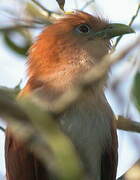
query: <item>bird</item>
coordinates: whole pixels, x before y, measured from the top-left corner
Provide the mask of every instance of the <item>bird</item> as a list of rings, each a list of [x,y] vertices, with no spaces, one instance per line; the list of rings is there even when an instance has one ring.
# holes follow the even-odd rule
[[[28,80],[26,86],[21,91],[18,98],[21,98],[31,94],[38,89],[43,89],[43,100],[50,103],[57,99],[78,82],[82,75],[87,72],[102,60],[102,57],[109,53],[111,46],[110,40],[114,37],[133,32],[133,30],[127,25],[116,23],[110,23],[102,17],[94,16],[82,11],[76,11],[66,14],[63,18],[59,18],[56,22],[44,28],[44,29],[30,48],[28,58],[27,66]],[[61,129],[71,140],[80,157],[88,179],[92,180],[115,180],[118,161],[118,144],[115,121],[115,116],[105,96],[104,91],[106,84],[106,77],[99,87],[93,86],[83,93],[81,97],[65,111],[57,117]],[[5,153],[6,165],[6,174],[7,180],[44,180],[53,179],[40,161],[25,147],[24,143],[14,138],[9,126],[6,131]]]

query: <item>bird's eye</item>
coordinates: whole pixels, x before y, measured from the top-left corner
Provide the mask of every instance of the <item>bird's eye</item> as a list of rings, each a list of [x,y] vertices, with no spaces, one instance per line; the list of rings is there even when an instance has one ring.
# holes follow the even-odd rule
[[[90,32],[91,28],[89,25],[85,24],[83,24],[79,25],[76,29],[76,31],[78,31],[80,33],[84,34],[88,34]]]

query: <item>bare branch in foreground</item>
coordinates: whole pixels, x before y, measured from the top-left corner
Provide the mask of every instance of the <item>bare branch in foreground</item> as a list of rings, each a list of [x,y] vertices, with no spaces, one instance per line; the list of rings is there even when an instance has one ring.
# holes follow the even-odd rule
[[[43,28],[40,26],[30,25],[26,25],[18,24],[20,25],[16,25],[7,27],[2,27],[1,26],[0,31],[6,31],[17,30],[23,28],[29,28],[33,29],[38,28]]]
[[[4,129],[1,125],[0,128],[0,130],[3,132],[5,132],[5,127]]]
[[[131,119],[123,117],[124,116],[118,116],[116,123],[117,123],[117,127],[118,129],[128,131],[140,133],[140,123],[135,121],[132,121]]]
[[[17,103],[11,95],[7,92],[0,88],[0,115],[5,118],[3,119],[8,122],[11,131],[15,137],[17,139],[25,144],[25,147],[29,148],[31,152],[33,152],[44,164],[51,173],[56,175],[60,180],[66,180],[66,177],[69,177],[74,180],[82,179],[83,175],[80,161],[74,147],[71,142],[60,130],[58,125],[49,115],[45,110],[45,112],[38,106],[34,104],[28,100]]]
[[[130,28],[138,15],[140,8],[140,4],[139,2],[138,7],[136,11],[135,16],[134,14],[129,23]],[[118,37],[114,46],[115,47],[116,47],[123,36],[124,35]]]
[[[44,11],[50,15],[53,13],[53,12],[44,7],[41,3],[35,0],[32,0],[33,4],[34,3]]]
[[[34,3],[44,11],[47,13],[48,13],[49,17],[50,16],[53,14],[59,15],[61,14],[53,11],[51,11],[43,6],[40,2],[36,0],[32,0],[33,4]]]
[[[5,115],[13,118],[17,120],[19,120],[23,122],[29,121],[29,117],[27,115],[17,103],[14,98],[12,92],[8,91],[5,91],[7,90],[3,88],[1,89],[0,90],[0,112],[1,116],[3,116],[4,118]]]

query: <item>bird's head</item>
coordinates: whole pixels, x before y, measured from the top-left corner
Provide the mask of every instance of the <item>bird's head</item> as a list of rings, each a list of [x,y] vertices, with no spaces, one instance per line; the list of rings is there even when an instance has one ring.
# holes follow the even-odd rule
[[[47,27],[41,34],[38,39],[33,45],[30,50],[29,57],[29,75],[32,79],[37,76],[38,79],[40,75],[40,77],[47,81],[51,81],[56,79],[59,84],[63,83],[69,79],[74,76],[78,73],[84,72],[94,65],[96,63],[100,61],[101,57],[108,53],[110,46],[110,39],[116,36],[121,35],[128,33],[132,33],[134,31],[126,25],[120,24],[110,24],[106,21],[98,17],[95,17],[87,13],[79,11],[75,12],[67,15],[65,17],[58,20],[53,24]]]

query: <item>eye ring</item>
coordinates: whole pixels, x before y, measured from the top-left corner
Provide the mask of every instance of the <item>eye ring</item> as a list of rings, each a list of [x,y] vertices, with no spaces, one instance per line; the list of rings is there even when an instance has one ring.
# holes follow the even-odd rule
[[[91,28],[89,25],[85,24],[80,24],[77,28],[76,26],[76,31],[82,34],[88,34],[90,32]]]

